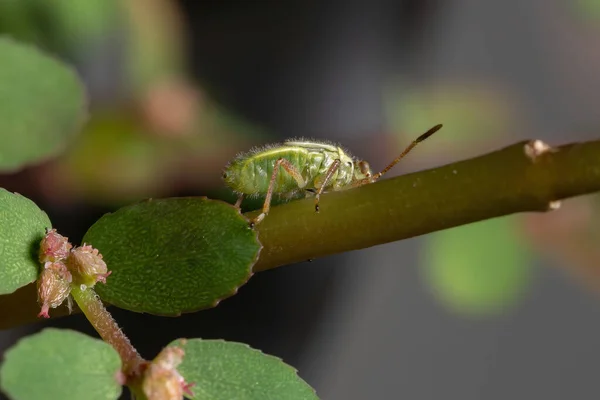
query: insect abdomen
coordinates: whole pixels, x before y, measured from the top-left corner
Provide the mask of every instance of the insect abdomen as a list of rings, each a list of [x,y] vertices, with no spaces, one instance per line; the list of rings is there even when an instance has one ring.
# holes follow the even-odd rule
[[[243,160],[239,166],[239,180],[233,188],[239,192],[251,195],[256,194],[266,194],[276,161],[280,158],[286,159],[291,164],[302,174],[308,160],[308,152],[304,149],[285,147],[268,150],[258,153]],[[299,189],[296,180],[281,166],[274,185],[274,193],[287,193],[295,191]]]

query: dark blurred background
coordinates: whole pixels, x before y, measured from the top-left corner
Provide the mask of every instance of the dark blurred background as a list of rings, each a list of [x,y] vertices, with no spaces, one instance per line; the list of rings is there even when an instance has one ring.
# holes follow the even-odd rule
[[[62,157],[11,175],[0,175],[0,186],[30,197],[47,212],[58,230],[78,244],[89,226],[103,214],[141,198],[198,195],[235,201],[219,180],[223,166],[240,150],[298,135],[338,141],[380,169],[417,135],[439,122],[446,127],[420,147],[393,172],[399,174],[477,155],[526,138],[540,138],[552,144],[597,138],[600,125],[600,0],[466,0],[276,1],[210,0],[55,0],[0,0],[0,31],[37,44],[75,65],[91,93],[91,121]],[[546,215],[520,215],[471,225],[395,243],[257,274],[237,294],[213,309],[172,319],[113,309],[115,317],[145,358],[153,358],[165,344],[179,337],[221,338],[247,343],[296,367],[323,399],[503,399],[507,398],[584,399],[600,396],[599,366],[600,308],[597,240],[598,198],[589,196],[565,202],[561,211]],[[21,337],[51,325],[96,334],[80,314],[0,332],[0,347],[5,350]],[[256,208],[258,203],[245,203],[244,209]]]

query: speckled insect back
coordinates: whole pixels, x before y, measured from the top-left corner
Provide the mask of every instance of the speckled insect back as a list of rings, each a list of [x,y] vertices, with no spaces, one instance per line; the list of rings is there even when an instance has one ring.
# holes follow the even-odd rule
[[[283,143],[253,149],[246,153],[239,155],[226,166],[223,176],[224,182],[240,196],[236,204],[239,208],[244,196],[266,196],[261,214],[251,221],[251,226],[258,224],[269,212],[272,195],[277,194],[288,197],[302,191],[308,195],[315,194],[315,210],[319,212],[319,200],[322,193],[328,191],[339,191],[374,182],[389,170],[405,156],[419,143],[440,129],[443,125],[436,125],[414,141],[394,160],[383,170],[374,176],[367,162],[354,157],[340,146],[332,143],[300,139],[290,140]]]

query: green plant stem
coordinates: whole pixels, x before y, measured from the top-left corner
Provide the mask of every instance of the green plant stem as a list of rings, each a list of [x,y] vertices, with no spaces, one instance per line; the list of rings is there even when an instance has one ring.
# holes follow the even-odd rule
[[[135,378],[140,376],[140,368],[145,362],[116,323],[111,314],[107,311],[102,302],[95,292],[90,287],[83,291],[78,285],[73,285],[71,293],[76,303],[103,340],[112,345],[119,354],[123,364],[122,370],[128,378]]]
[[[274,207],[262,223],[257,226],[260,240],[264,247],[254,270],[259,271],[332,254],[359,249],[412,237],[473,222],[520,212],[542,212],[557,208],[559,199],[600,191],[600,140],[561,146],[536,153],[534,143],[543,151],[543,143],[538,141],[524,141],[486,155],[436,168],[381,181],[354,189],[326,194],[321,198],[320,213],[315,213],[313,199],[300,200]],[[256,211],[245,214],[249,219],[257,215]]]
[[[270,214],[256,228],[264,248],[253,270],[262,271],[284,265],[346,251],[355,250],[424,234],[477,221],[520,212],[548,210],[553,201],[600,191],[600,140],[557,147],[536,157],[530,157],[526,153],[532,142],[525,141],[482,156],[436,168],[384,180],[355,189],[325,194],[321,199],[321,213],[314,213],[314,200],[299,200],[271,208]],[[33,283],[10,295],[0,296],[0,329],[37,320],[36,288]],[[68,314],[65,306],[51,311],[52,317]],[[245,215],[250,218],[257,216],[258,210]]]

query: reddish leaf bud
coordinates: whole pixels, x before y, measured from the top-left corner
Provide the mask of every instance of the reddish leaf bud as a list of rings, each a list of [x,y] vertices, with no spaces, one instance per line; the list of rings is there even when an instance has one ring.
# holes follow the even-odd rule
[[[88,245],[83,246],[74,248],[70,253],[67,259],[66,264],[69,270],[73,275],[74,282],[85,287],[93,287],[98,281],[106,283],[106,278],[112,273],[108,271],[107,266],[98,250]]]
[[[68,297],[71,290],[70,281],[71,283],[71,275],[64,264],[60,263],[54,263],[46,262],[45,266],[40,275],[37,281],[38,297],[38,301],[42,308],[37,317],[49,318],[49,309],[59,307]]]
[[[47,231],[45,236],[40,243],[39,256],[40,263],[64,261],[67,257],[72,246],[69,242],[67,238],[57,233],[56,229],[52,229]]]
[[[182,348],[176,347],[165,347],[159,354],[148,366],[144,373],[144,378],[142,388],[148,400],[176,400],[180,400],[184,394],[194,396],[190,389],[193,384],[187,384],[176,368],[183,360],[184,352]]]

